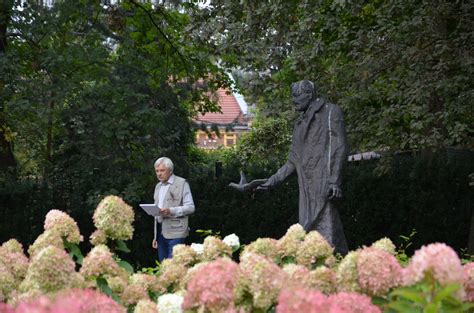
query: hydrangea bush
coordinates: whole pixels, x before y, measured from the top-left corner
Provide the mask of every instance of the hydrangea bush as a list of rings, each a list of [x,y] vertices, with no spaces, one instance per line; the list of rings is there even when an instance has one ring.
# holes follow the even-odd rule
[[[347,312],[351,313],[382,312],[467,312],[474,309],[474,263],[461,264],[461,260],[453,249],[443,243],[434,243],[422,247],[410,258],[401,262],[396,247],[389,238],[383,238],[366,247],[359,248],[338,259],[329,243],[316,230],[306,233],[300,224],[292,225],[282,238],[258,238],[241,249],[238,235],[231,234],[223,238],[210,234],[202,243],[182,244],[174,247],[172,259],[165,260],[155,269],[144,269],[140,272],[135,272],[114,254],[116,246],[107,246],[133,237],[133,209],[118,196],[108,196],[101,201],[92,218],[97,229],[90,238],[94,246],[81,261],[74,262],[68,247],[82,240],[78,225],[67,213],[53,209],[45,217],[44,231],[28,249],[28,256],[18,241],[12,239],[0,245],[0,312],[109,312],[166,313],[197,312],[201,313],[292,312]]]

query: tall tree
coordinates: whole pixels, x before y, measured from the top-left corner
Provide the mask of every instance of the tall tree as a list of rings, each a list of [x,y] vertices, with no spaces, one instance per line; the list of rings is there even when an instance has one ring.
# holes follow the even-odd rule
[[[304,78],[314,80],[322,93],[345,108],[348,128],[354,150],[374,149],[395,151],[430,148],[435,149],[446,146],[474,147],[472,138],[474,121],[472,101],[473,79],[473,41],[472,34],[474,5],[468,1],[337,1],[333,0],[261,1],[213,0],[209,5],[193,15],[192,32],[196,38],[209,43],[220,57],[223,65],[230,68],[237,67],[248,73],[246,91],[266,115],[287,115],[291,108],[288,89],[291,82]]]
[[[23,174],[39,175],[45,179],[64,170],[65,163],[57,164],[58,159],[79,158],[77,169],[87,165],[99,168],[110,168],[110,159],[119,159],[127,164],[133,163],[135,157],[144,157],[144,151],[155,154],[159,151],[180,156],[184,161],[185,151],[192,142],[189,121],[193,113],[219,109],[206,95],[206,91],[230,84],[224,72],[214,63],[207,47],[198,45],[182,35],[189,22],[186,13],[174,7],[140,1],[125,1],[118,4],[101,4],[96,1],[54,1],[49,7],[33,2],[19,2],[12,9],[7,35],[12,44],[1,65],[6,84],[1,93],[11,97],[5,102],[5,117],[10,123],[16,147],[15,154],[20,161]],[[133,167],[128,165],[131,173]]]

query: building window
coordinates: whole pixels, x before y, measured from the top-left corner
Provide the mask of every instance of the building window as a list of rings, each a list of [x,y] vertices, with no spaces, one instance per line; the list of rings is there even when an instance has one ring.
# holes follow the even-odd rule
[[[226,146],[230,146],[234,145],[234,139],[232,138],[230,138],[226,140]]]

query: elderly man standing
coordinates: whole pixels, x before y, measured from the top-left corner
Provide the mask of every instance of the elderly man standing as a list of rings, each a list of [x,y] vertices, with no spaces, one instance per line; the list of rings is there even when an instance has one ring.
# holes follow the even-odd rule
[[[189,233],[188,220],[188,215],[192,214],[195,210],[194,204],[189,184],[185,179],[173,174],[174,165],[170,159],[165,157],[160,157],[154,164],[156,174],[159,181],[155,187],[154,196],[155,204],[160,208],[160,212],[159,216],[155,217],[154,238],[152,244],[153,248],[158,249],[158,257],[160,262],[167,258],[171,258],[173,247],[178,244],[182,244]],[[161,225],[159,233],[157,230],[158,222]]]
[[[307,80],[303,80],[292,84],[291,91],[296,110],[301,113],[294,127],[291,146],[287,162],[272,176],[257,188],[257,190],[264,190],[278,185],[296,171],[299,185],[299,222],[306,231],[316,230],[324,236],[335,249],[335,251],[344,255],[348,252],[348,248],[339,214],[333,200],[342,196],[341,189],[341,170],[346,159],[348,151],[342,111],[339,107],[317,96],[313,83]]]

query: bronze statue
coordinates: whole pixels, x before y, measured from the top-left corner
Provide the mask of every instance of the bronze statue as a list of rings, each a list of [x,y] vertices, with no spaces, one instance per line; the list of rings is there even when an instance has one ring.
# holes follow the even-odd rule
[[[306,231],[317,230],[335,248],[335,252],[344,255],[348,252],[348,248],[339,214],[333,200],[342,196],[341,187],[341,171],[346,160],[348,150],[342,110],[337,106],[317,96],[313,83],[307,80],[303,80],[292,84],[291,90],[295,108],[302,113],[295,123],[288,160],[274,175],[267,179],[261,179],[246,183],[245,176],[241,173],[241,181],[238,185],[231,182],[231,186],[241,191],[254,190],[265,190],[273,187],[281,183],[296,171],[299,185],[299,222]]]

